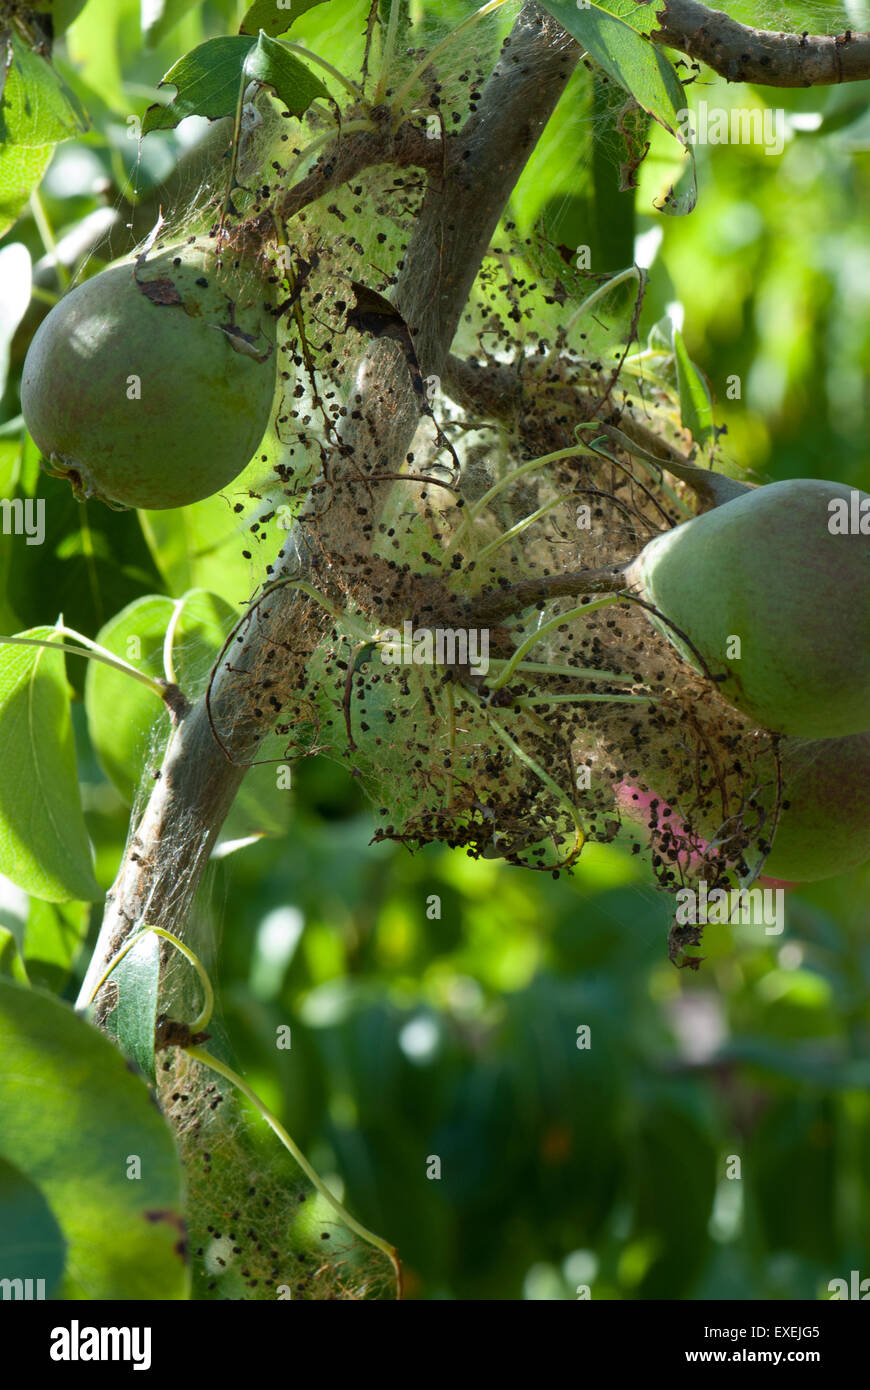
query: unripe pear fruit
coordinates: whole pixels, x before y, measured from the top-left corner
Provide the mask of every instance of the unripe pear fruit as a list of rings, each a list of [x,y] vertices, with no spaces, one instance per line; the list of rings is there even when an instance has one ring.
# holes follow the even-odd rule
[[[267,286],[256,268],[225,249],[220,258],[208,240],[198,240],[114,264],[71,291],[51,311],[34,335],[23,368],[20,400],[28,430],[55,473],[68,477],[80,499],[93,496],[121,506],[161,509],[185,506],[218,492],[245,468],[267,428],[276,384],[275,317],[269,310]]]
[[[693,874],[699,870],[710,843],[694,831],[690,833],[682,819],[673,810],[668,801],[656,792],[644,791],[627,783],[621,783],[614,788],[617,804],[621,813],[637,824],[645,825],[650,832],[650,845],[654,842],[653,828],[662,829],[667,828],[672,838],[672,847],[677,848],[677,862],[685,873]],[[781,880],[765,874],[758,879],[761,886],[778,887],[790,887],[794,881]],[[708,834],[712,837],[716,829],[709,829]],[[664,815],[666,809],[670,811],[670,815]]]
[[[776,766],[770,758],[771,777],[759,790],[755,805],[747,808],[743,820],[754,832],[763,811],[764,821],[756,834],[731,830],[747,863],[751,868],[761,856],[761,842],[772,845],[763,865],[764,878],[793,883],[813,882],[848,871],[870,859],[870,731],[837,739],[810,741],[784,739],[779,746],[782,786],[779,818],[774,830],[773,817],[776,801]],[[616,789],[619,806],[632,819],[648,825],[654,817],[659,826],[667,825],[679,841],[686,833],[678,808],[664,796],[623,785]],[[684,865],[695,868],[714,835],[728,853],[729,822],[720,825],[721,816],[709,810],[693,818],[693,835],[688,839]],[[671,816],[664,817],[664,809],[671,808]]]
[[[848,871],[870,858],[870,733],[866,732],[842,738],[807,742],[784,740],[780,747],[783,803],[764,868],[765,874],[795,882],[812,882]],[[765,788],[759,799],[771,818],[775,804],[775,783]],[[770,820],[761,835],[768,841]]]
[[[699,667],[699,654],[712,676],[725,676],[718,687],[726,700],[767,729],[801,738],[829,738],[862,732],[870,726],[870,496],[838,483],[811,479],[795,479],[763,486],[700,515],[652,539],[626,572],[631,587],[690,639],[690,646],[666,623],[651,614],[652,621],[691,664]]]

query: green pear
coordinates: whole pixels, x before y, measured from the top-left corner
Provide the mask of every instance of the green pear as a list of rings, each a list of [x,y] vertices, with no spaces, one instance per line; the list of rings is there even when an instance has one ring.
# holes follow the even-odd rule
[[[783,786],[780,818],[771,837],[769,820],[759,837],[773,844],[764,864],[764,875],[791,882],[812,882],[852,869],[870,858],[870,732],[837,739],[808,742],[784,740],[780,750]],[[759,799],[771,818],[775,800],[775,782],[764,789]]]
[[[762,487],[712,509],[654,538],[627,569],[627,580],[638,596],[659,610],[651,619],[690,663],[717,679],[722,696],[762,727],[794,737],[820,739],[862,732],[870,727],[870,496],[838,483],[812,479],[794,479]]]
[[[686,840],[681,862],[686,870],[697,869],[708,846],[714,840],[728,858],[743,858],[750,868],[756,866],[764,850],[770,847],[763,866],[764,877],[792,883],[814,882],[850,870],[870,858],[870,732],[836,739],[812,741],[784,739],[779,743],[782,786],[779,816],[774,827],[773,816],[776,804],[776,766],[772,754],[766,754],[756,769],[756,790],[740,817],[724,811],[715,791],[700,808],[683,797],[668,795],[667,776],[663,773],[652,792],[624,783],[615,788],[619,809],[629,819],[646,827],[652,836],[652,825],[668,830],[676,846]]]
[[[80,499],[94,496],[120,506],[161,509],[185,506],[218,492],[246,467],[268,426],[276,382],[276,321],[268,302],[267,287],[257,268],[224,252],[220,261],[209,241],[201,239],[114,264],[72,290],[50,312],[34,336],[24,363],[21,388],[22,411],[29,431],[54,472],[68,478]]]

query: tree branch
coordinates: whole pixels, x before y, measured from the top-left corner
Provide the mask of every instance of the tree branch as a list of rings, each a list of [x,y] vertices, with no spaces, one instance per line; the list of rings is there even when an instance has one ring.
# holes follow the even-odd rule
[[[391,164],[397,167],[417,167],[432,176],[440,173],[444,163],[441,141],[430,139],[424,129],[410,122],[403,122],[395,132],[387,125],[381,130],[356,132],[340,138],[337,145],[319,159],[309,174],[285,193],[277,202],[275,214],[279,219],[287,221],[330,191],[354,179],[367,168],[379,164]],[[272,226],[272,213],[265,213],[253,223],[254,227],[262,236],[268,235]],[[449,143],[457,140],[449,136]]]
[[[594,595],[619,593],[628,586],[624,567],[614,566],[604,569],[575,571],[523,580],[498,590],[485,592],[461,605],[459,611],[465,621],[478,626],[487,626],[502,622],[533,606],[546,604],[559,597],[586,597]]]
[[[730,81],[784,87],[807,87],[857,81],[870,77],[870,34],[847,31],[840,35],[798,35],[755,29],[732,20],[726,13],[710,9],[696,0],[664,0],[663,8],[656,12],[658,27],[650,33],[650,38],[657,43],[676,49],[705,64]]]
[[[484,87],[477,110],[459,135],[449,141],[446,171],[431,178],[393,298],[410,330],[424,376],[441,376],[462,312],[505,205],[556,104],[579,57],[580,48],[537,4],[527,3]],[[318,519],[318,538],[322,551],[339,564],[370,567],[370,588],[376,600],[395,591],[395,579],[370,552],[370,545],[360,533],[358,514],[368,497],[366,473],[392,471],[402,462],[420,421],[420,405],[403,355],[394,343],[381,340],[373,345],[358,374],[357,391],[375,402],[374,413],[362,409],[363,419],[344,440],[352,445],[353,456],[330,464],[329,503]],[[392,409],[385,409],[384,398],[390,398]]]
[[[257,716],[256,690],[266,672],[274,683],[270,692],[285,708],[302,684],[304,665],[329,620],[322,610],[289,585],[272,591],[251,613],[214,677],[211,689],[211,716],[233,758],[231,762],[215,740],[204,699],[192,707],[172,737],[156,786],[111,890],[100,935],[78,1002],[83,1007],[110,960],[129,933],[147,923],[182,933],[193,899],[224,819],[242,781],[256,741],[269,732],[267,719]],[[432,179],[397,284],[396,300],[415,334],[417,355],[425,373],[440,372],[472,284],[509,196],[560,97],[578,57],[580,48],[534,3],[526,3],[472,117],[453,143],[448,179]],[[277,569],[278,576],[308,576],[321,587],[340,593],[343,567],[361,568],[369,556],[373,587],[380,581],[354,509],[368,472],[399,471],[419,422],[419,404],[404,361],[397,365],[395,345],[376,339],[367,354],[355,383],[363,419],[335,450],[315,491],[322,502],[326,477],[332,495],[328,507],[312,506],[284,548]]]

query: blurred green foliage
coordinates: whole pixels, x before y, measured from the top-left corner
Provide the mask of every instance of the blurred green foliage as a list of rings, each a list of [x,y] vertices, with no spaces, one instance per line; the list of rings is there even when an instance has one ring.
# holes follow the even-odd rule
[[[665,954],[670,911],[643,863],[620,847],[589,849],[573,877],[559,880],[432,847],[414,856],[390,844],[369,845],[374,821],[351,778],[320,759],[295,770],[293,827],[285,839],[260,841],[217,861],[200,906],[219,934],[214,971],[223,1026],[240,1068],[323,1174],[339,1174],[350,1208],[401,1249],[411,1297],[571,1299],[587,1284],[594,1298],[817,1298],[854,1267],[870,1275],[870,933],[870,869],[788,894],[786,932],[767,937],[761,928],[707,928],[701,970],[677,972]],[[688,218],[661,217],[651,205],[666,184],[673,151],[656,131],[636,196],[608,191],[624,210],[617,245],[660,229],[640,338],[674,301],[685,306],[685,342],[710,383],[730,454],[765,477],[812,474],[870,488],[870,269],[867,83],[832,92],[730,88],[706,74],[688,89],[694,103],[782,106],[789,134],[780,157],[746,146],[698,147],[699,205]],[[59,146],[36,208],[5,237],[44,257],[46,226],[58,240],[136,183],[141,198],[170,171],[183,145],[175,134],[131,143],[126,118],[143,114],[165,69],[202,38],[228,31],[246,7],[217,1],[175,9],[181,19],[143,49],[137,0],[90,0],[57,56],[95,120],[92,134]],[[546,210],[552,232],[580,241],[600,171],[591,155],[594,109],[561,109],[514,200],[517,219],[531,227]],[[80,761],[100,883],[109,887],[123,849],[129,814],[98,768],[79,723]],[[359,65],[359,4],[334,0],[304,16],[295,34],[351,74]],[[135,526],[122,557],[100,554],[114,570],[111,611],[157,587],[150,554]],[[65,580],[41,569],[12,576],[11,602],[26,622],[54,621]],[[84,573],[69,601],[89,633],[108,617]],[[411,11],[438,32],[473,5],[412,0]],[[25,344],[18,338],[3,415],[16,415],[15,377]],[[292,1027],[292,1050],[276,1051],[276,1028]],[[739,399],[725,395],[730,378],[739,379]],[[614,226],[611,205],[596,226]]]
[[[252,1085],[271,1103],[323,1172],[340,1174],[353,1211],[397,1244],[406,1263],[409,1295],[432,1298],[573,1298],[588,1283],[595,1298],[817,1298],[840,1272],[862,1267],[870,1239],[870,1198],[866,1182],[870,1121],[867,997],[870,967],[865,908],[870,871],[788,896],[785,932],[766,937],[761,927],[708,928],[700,972],[677,972],[665,956],[670,905],[653,890],[643,864],[618,849],[589,848],[574,878],[560,881],[433,847],[413,857],[397,846],[368,845],[373,823],[338,768],[314,762],[299,768],[293,829],[287,842],[267,841],[220,862],[207,900],[220,922],[218,982],[224,1027]],[[292,1026],[292,1050],[275,1053],[276,1029]]]

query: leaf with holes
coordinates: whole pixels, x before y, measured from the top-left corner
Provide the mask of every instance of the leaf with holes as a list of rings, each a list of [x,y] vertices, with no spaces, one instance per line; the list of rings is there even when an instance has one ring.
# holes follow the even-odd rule
[[[247,56],[244,67],[245,77],[271,87],[295,117],[301,117],[315,99],[329,96],[329,92],[323,83],[281,43],[262,33]]]
[[[143,135],[157,129],[172,129],[190,115],[204,116],[212,120],[235,115],[244,84],[252,80],[270,86],[295,116],[301,116],[316,98],[330,95],[323,83],[281,45],[262,33],[256,41],[244,35],[215,38],[202,43],[181,59],[167,72],[160,85],[173,84],[177,94],[168,105],[153,105],[147,109],[142,125]]]

